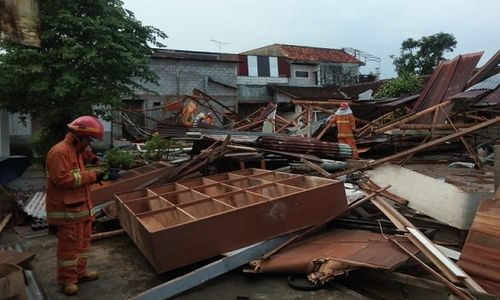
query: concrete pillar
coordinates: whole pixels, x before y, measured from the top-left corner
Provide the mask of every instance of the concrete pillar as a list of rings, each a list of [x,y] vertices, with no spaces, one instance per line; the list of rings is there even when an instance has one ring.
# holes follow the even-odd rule
[[[500,145],[495,145],[494,151],[495,155],[494,166],[495,186],[495,191],[499,188],[500,184]]]
[[[0,157],[10,156],[10,139],[9,120],[9,116],[8,112],[0,110]]]

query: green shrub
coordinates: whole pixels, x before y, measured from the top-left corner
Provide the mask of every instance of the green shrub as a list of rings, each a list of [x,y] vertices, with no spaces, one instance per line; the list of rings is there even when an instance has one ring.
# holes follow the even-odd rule
[[[129,151],[116,148],[107,151],[105,157],[105,165],[109,168],[119,168],[125,170],[132,168],[135,162],[134,154]]]
[[[381,86],[375,96],[377,98],[385,98],[398,97],[415,94],[419,92],[423,85],[422,80],[419,76],[411,73],[406,73],[394,79],[389,81]]]
[[[33,135],[30,141],[29,146],[33,152],[34,157],[36,162],[39,163],[45,167],[45,163],[48,152],[52,147],[60,141],[60,137],[56,135],[52,134],[47,130],[43,130]]]
[[[162,160],[166,154],[168,160],[168,153],[171,146],[171,142],[169,139],[165,139],[161,137],[157,134],[153,134],[147,141],[145,145],[146,151],[145,155],[146,159],[151,160],[157,161]]]

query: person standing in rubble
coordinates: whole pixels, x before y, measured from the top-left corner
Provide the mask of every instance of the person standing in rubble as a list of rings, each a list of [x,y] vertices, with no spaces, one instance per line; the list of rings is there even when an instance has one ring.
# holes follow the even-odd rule
[[[205,123],[209,125],[214,125],[214,120],[212,112],[208,112],[206,115],[204,120],[202,121]]]
[[[350,145],[352,149],[352,159],[359,159],[354,134],[356,128],[354,115],[347,102],[342,102],[339,108],[330,120],[330,126],[337,126],[337,133],[338,143],[342,143]]]
[[[87,270],[87,259],[89,255],[91,238],[91,223],[93,219],[93,205],[90,192],[90,184],[102,181],[104,173],[98,171],[86,170],[85,163],[97,164],[98,158],[90,151],[89,146],[93,139],[103,140],[103,126],[97,118],[90,116],[83,116],[76,119],[67,125],[69,131],[63,140],[51,148],[47,155],[46,164],[47,177],[46,190],[46,202],[47,222],[51,231],[57,231],[57,281],[62,287],[63,294],[72,295],[78,292],[78,282],[98,279],[98,272]]]
[[[194,122],[195,117],[194,117],[198,108],[196,102],[192,101],[188,101],[190,102],[183,108],[182,113],[181,121],[183,126],[188,127],[192,127]]]

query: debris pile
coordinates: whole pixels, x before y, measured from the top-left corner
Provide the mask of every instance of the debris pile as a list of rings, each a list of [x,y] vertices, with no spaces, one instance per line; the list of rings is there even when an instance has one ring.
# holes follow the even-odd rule
[[[444,291],[463,299],[500,295],[498,234],[500,227],[498,220],[500,188],[494,193],[495,176],[500,176],[499,166],[493,164],[500,134],[498,110],[500,102],[499,52],[479,70],[474,71],[482,53],[465,54],[439,64],[420,94],[385,100],[353,100],[338,94],[342,99],[311,100],[305,95],[286,104],[294,106],[294,114],[280,110],[280,104],[268,103],[245,117],[240,115],[213,97],[195,89],[193,95],[183,96],[159,108],[163,114],[161,118],[152,118],[143,110],[120,110],[119,122],[138,139],[153,136],[184,143],[171,153],[190,152],[182,157],[153,161],[146,159],[143,166],[118,172],[119,176],[92,187],[92,197],[97,206],[99,231],[93,238],[98,239],[126,233],[158,273],[170,272],[209,259],[219,258],[185,275],[137,295],[138,299],[171,297],[216,276],[240,267],[249,273],[295,274],[288,281],[293,287],[299,277],[313,288],[320,288],[342,279],[347,274],[371,280],[377,277],[426,289]],[[361,160],[351,160],[354,151],[349,145],[337,142],[328,121],[341,101],[348,101],[357,119],[356,138]],[[44,219],[43,192],[39,191],[29,198],[23,209],[29,218]],[[156,126],[153,130],[133,123],[132,115],[147,119]],[[215,117],[209,122],[203,121],[208,112]],[[203,115],[195,122],[198,108]],[[0,225],[1,230],[8,220]]]

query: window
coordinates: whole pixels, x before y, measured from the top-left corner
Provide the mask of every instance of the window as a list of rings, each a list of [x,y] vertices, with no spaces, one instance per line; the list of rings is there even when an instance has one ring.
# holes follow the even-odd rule
[[[315,85],[319,85],[320,84],[319,77],[319,73],[318,71],[314,71],[313,74],[314,79],[315,81]]]
[[[295,77],[300,78],[309,78],[309,72],[307,71],[295,71]]]
[[[258,76],[257,58],[257,56],[249,56],[247,57],[248,61],[248,76]]]
[[[269,57],[270,76],[271,77],[278,77],[278,58],[276,57]]]

